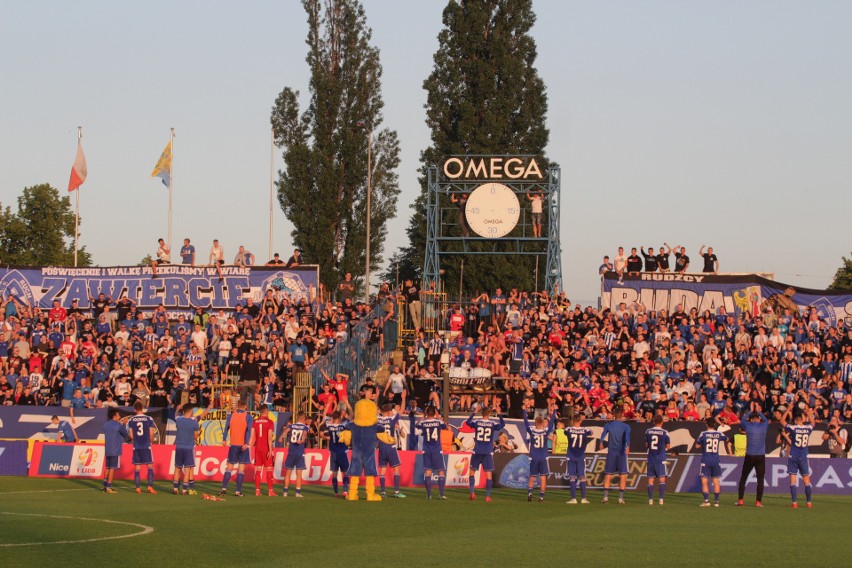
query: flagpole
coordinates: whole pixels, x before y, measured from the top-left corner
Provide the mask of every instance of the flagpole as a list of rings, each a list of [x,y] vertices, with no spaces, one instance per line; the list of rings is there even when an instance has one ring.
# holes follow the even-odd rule
[[[274,173],[274,148],[275,150],[274,137],[275,133],[274,128],[271,131],[270,162],[270,184],[269,207],[269,251],[268,258],[272,259],[273,251],[273,217]]]
[[[75,226],[74,249],[74,267],[78,267],[78,248],[79,226],[79,186],[75,192]],[[82,127],[78,125],[78,148],[81,141],[82,135]]]
[[[175,136],[174,129],[173,126],[170,130],[170,150],[171,152],[169,178],[169,193],[168,216],[168,244],[170,251],[172,246],[172,194],[173,178],[174,166],[173,168],[174,160],[174,154],[173,143]]]

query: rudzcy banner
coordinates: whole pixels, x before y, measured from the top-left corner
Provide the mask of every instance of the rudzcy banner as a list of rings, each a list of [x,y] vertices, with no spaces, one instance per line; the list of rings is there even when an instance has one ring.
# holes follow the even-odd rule
[[[832,291],[797,288],[755,275],[733,276],[718,276],[710,274],[641,273],[637,275],[625,275],[620,283],[614,272],[603,275],[601,296],[602,307],[615,311],[629,307],[635,303],[643,305],[646,311],[666,309],[670,313],[675,311],[680,304],[687,313],[694,307],[701,313],[707,310],[716,315],[723,305],[729,314],[749,313],[756,316],[770,306],[777,312],[786,308],[800,313],[809,308],[816,308],[820,318],[832,326],[844,322],[852,326],[852,291]]]

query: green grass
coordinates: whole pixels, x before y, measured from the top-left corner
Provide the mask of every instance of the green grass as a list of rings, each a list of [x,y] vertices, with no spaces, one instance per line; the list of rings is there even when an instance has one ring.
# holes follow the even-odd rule
[[[815,509],[789,510],[789,498],[767,497],[764,509],[733,507],[734,495],[723,495],[722,508],[699,509],[700,495],[668,495],[665,507],[648,507],[646,494],[629,494],[627,506],[599,504],[600,492],[590,492],[591,506],[568,506],[565,491],[549,491],[545,503],[527,502],[525,492],[496,489],[493,502],[469,501],[465,490],[448,490],[449,501],[425,501],[423,490],[410,489],[406,500],[386,499],[383,503],[347,502],[330,498],[330,488],[306,487],[304,499],[263,497],[227,498],[225,502],[210,502],[197,497],[172,496],[169,483],[158,483],[159,495],[135,495],[129,482],[117,482],[117,495],[104,495],[93,481],[14,478],[0,477],[0,513],[22,513],[110,520],[145,525],[155,529],[150,534],[98,542],[0,547],[1,566],[160,566],[415,566],[529,566],[534,565],[625,566],[675,565],[680,566],[826,566],[842,564],[852,506],[852,497],[815,496]],[[140,527],[81,520],[0,514],[0,544],[82,540],[137,533]],[[213,494],[216,484],[199,484],[199,489]]]

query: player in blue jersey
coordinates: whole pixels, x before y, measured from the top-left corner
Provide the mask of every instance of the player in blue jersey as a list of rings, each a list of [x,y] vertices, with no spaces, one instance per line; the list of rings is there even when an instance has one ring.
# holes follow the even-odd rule
[[[446,500],[445,491],[446,471],[440,433],[448,427],[438,416],[436,406],[427,406],[425,413],[425,417],[416,424],[416,430],[420,432],[423,439],[423,455],[424,477],[427,499],[431,499],[432,491],[432,476],[435,472],[438,476],[439,500]]]
[[[525,412],[523,416],[525,429],[528,437],[530,468],[527,502],[533,501],[533,489],[536,477],[539,477],[539,502],[543,502],[546,489],[546,479],[550,472],[547,461],[548,452],[547,443],[555,424],[556,414],[554,411],[548,423],[541,417],[535,418],[534,427],[530,425]]]
[[[296,421],[286,426],[283,430],[278,442],[282,442],[286,439],[289,441],[287,455],[284,465],[284,487],[282,496],[287,498],[291,479],[291,472],[295,470],[296,480],[296,498],[302,498],[301,490],[302,486],[303,471],[307,468],[304,455],[305,451],[305,444],[307,440],[309,432],[309,428],[306,422],[306,412],[299,412],[296,416]]]
[[[104,426],[104,432],[105,440],[104,444],[105,450],[105,476],[103,482],[103,491],[106,493],[115,493],[112,484],[116,470],[120,469],[120,458],[122,454],[122,447],[123,443],[132,441],[125,426],[119,422],[120,414],[116,408],[109,408],[107,413],[108,419]]]
[[[695,443],[695,448],[700,448],[702,453],[700,467],[700,474],[703,496],[704,500],[700,507],[710,507],[709,494],[709,482],[712,478],[714,495],[714,506],[719,507],[721,468],[719,456],[723,447],[731,454],[731,443],[724,434],[716,430],[718,425],[715,417],[705,419],[708,429],[699,435]]]
[[[607,504],[609,492],[613,475],[619,475],[619,493],[618,504],[625,505],[624,496],[626,488],[628,468],[627,464],[630,446],[630,427],[622,421],[623,412],[620,406],[616,406],[613,412],[614,419],[605,425],[598,445],[600,451],[604,442],[608,441],[605,468],[603,504]]]
[[[182,495],[195,495],[194,484],[195,451],[196,439],[200,430],[200,422],[212,408],[212,406],[198,416],[193,418],[194,407],[188,404],[181,409],[175,419],[176,428],[175,443],[173,488],[172,493],[177,495],[181,493],[180,488],[181,476],[183,480]]]
[[[68,421],[64,420],[60,420],[58,416],[54,415],[51,419],[52,423],[57,426],[58,434],[57,441],[68,443],[74,443],[79,441],[76,431]]]
[[[389,465],[394,471],[394,498],[404,498],[407,496],[400,492],[400,469],[401,463],[396,445],[378,441],[378,461],[381,490],[381,496],[386,497],[386,472]],[[393,404],[388,403],[381,407],[381,412],[378,418],[378,423],[389,436],[394,437],[404,438],[405,434],[399,423],[399,414],[395,412]]]
[[[250,446],[253,417],[247,413],[247,405],[244,400],[240,400],[235,411],[230,414],[226,420],[223,444],[229,444],[227,463],[231,468],[225,472],[219,496],[224,496],[227,491],[227,486],[232,476],[236,473],[236,490],[234,494],[237,497],[243,497],[242,489],[245,466],[251,463]]]
[[[659,504],[663,505],[667,478],[666,464],[667,452],[671,444],[667,431],[662,428],[663,416],[658,414],[653,417],[653,427],[647,430],[645,436],[645,441],[647,453],[647,476],[649,505],[653,505],[654,483],[658,481],[659,493]]]
[[[346,498],[348,494],[346,489],[348,486],[349,480],[347,472],[349,467],[349,462],[346,445],[340,441],[340,435],[346,428],[346,421],[343,417],[340,411],[336,410],[331,415],[331,420],[327,423],[325,431],[320,434],[322,438],[328,440],[328,445],[330,461],[330,467],[332,478],[332,485],[335,497],[341,496],[339,490],[338,471],[343,475],[342,480],[343,486],[342,497]]]
[[[135,467],[135,493],[142,493],[141,486],[141,469],[144,464],[147,471],[147,492],[152,495],[157,493],[153,487],[154,479],[152,440],[157,431],[155,422],[152,418],[144,413],[144,406],[140,400],[133,404],[136,414],[127,421],[127,428],[133,443],[133,451],[132,462]]]
[[[813,430],[813,409],[809,410],[809,414],[799,413],[795,415],[792,425],[786,423],[794,404],[790,406],[782,421],[783,427],[782,435],[790,448],[787,467],[790,478],[790,492],[792,500],[791,508],[798,509],[797,499],[798,483],[797,475],[801,474],[805,491],[807,508],[812,508],[812,490],[809,463],[809,451],[810,437]]]
[[[567,473],[569,480],[571,495],[571,499],[565,503],[574,505],[578,503],[577,498],[577,487],[579,479],[581,494],[581,504],[589,504],[587,498],[587,487],[585,457],[586,448],[593,435],[591,429],[582,426],[583,415],[577,412],[572,419],[572,426],[566,429],[565,433],[568,440],[567,457]]]
[[[474,430],[474,450],[470,464],[469,486],[470,490],[470,500],[475,500],[475,475],[481,465],[486,477],[486,502],[491,502],[491,493],[493,482],[492,476],[494,467],[493,462],[494,442],[498,434],[506,425],[501,415],[491,419],[491,408],[483,407],[481,411],[482,418],[477,419],[474,412],[466,421],[466,425]]]

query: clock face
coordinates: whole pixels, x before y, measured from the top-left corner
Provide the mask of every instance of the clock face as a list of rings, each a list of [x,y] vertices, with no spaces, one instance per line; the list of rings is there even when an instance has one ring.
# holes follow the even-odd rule
[[[477,235],[487,238],[501,238],[511,232],[518,222],[520,213],[520,205],[517,197],[513,191],[505,185],[498,183],[486,183],[476,188],[466,202],[465,213],[468,224]]]

